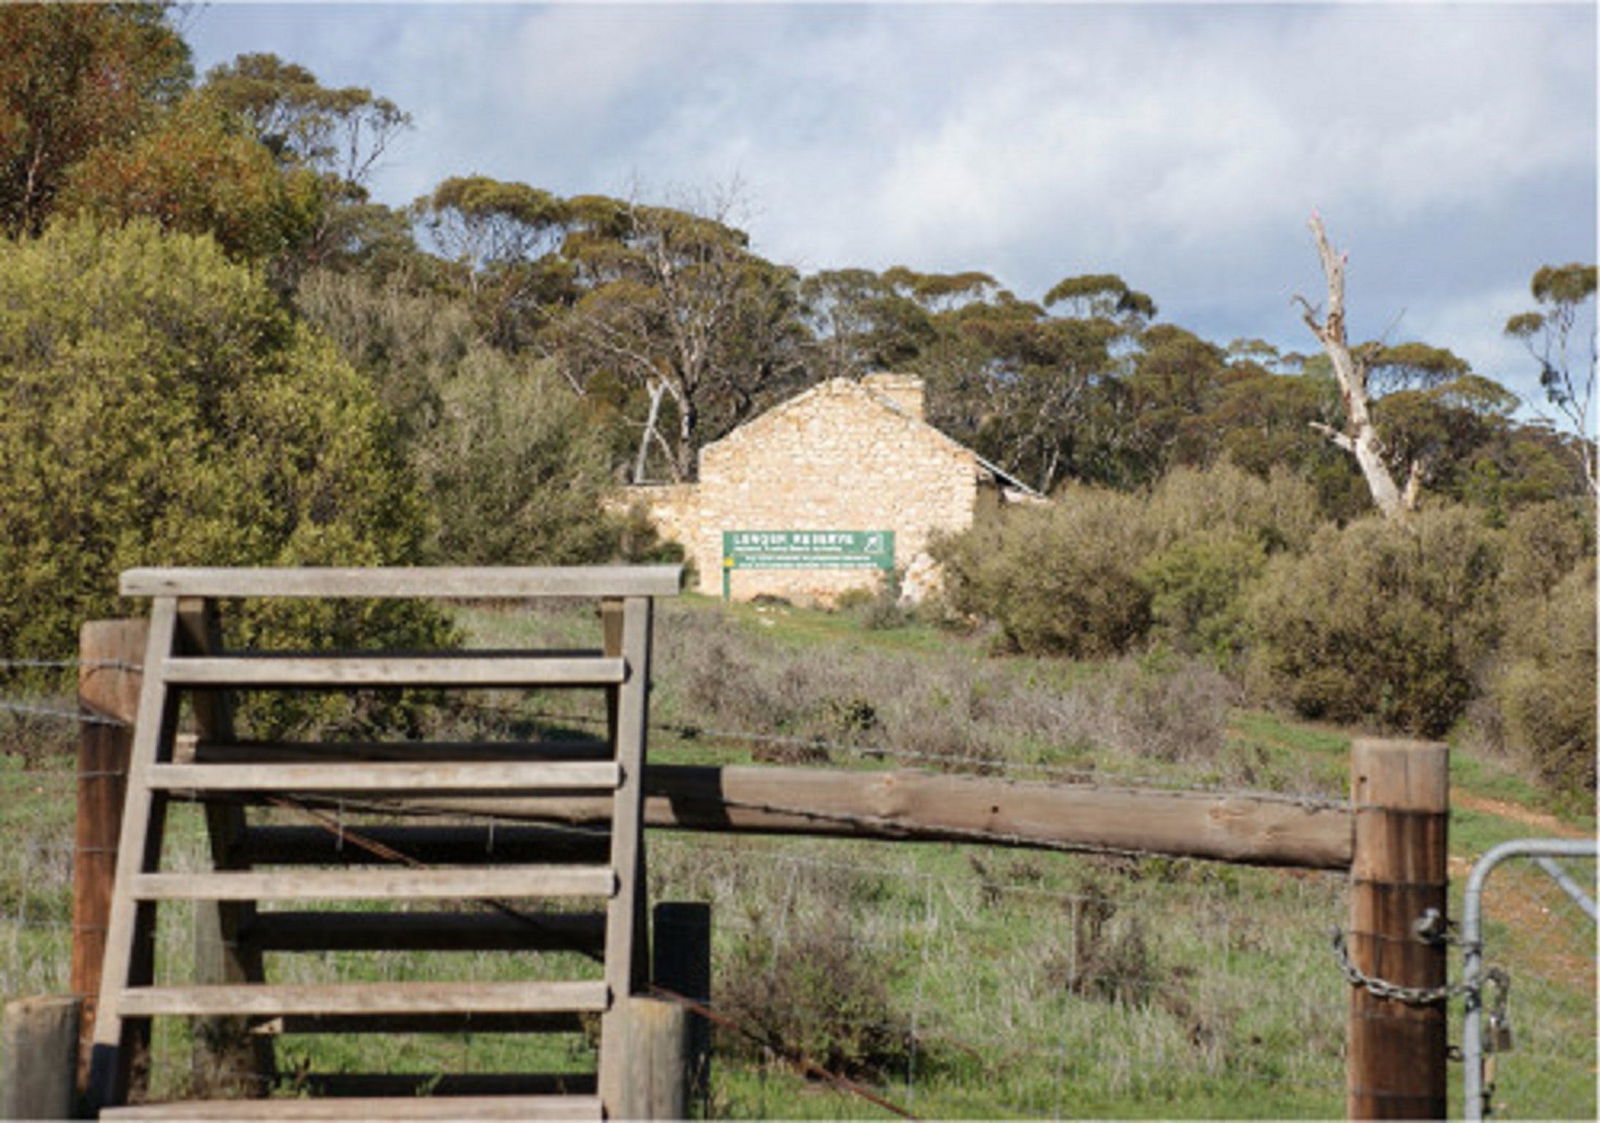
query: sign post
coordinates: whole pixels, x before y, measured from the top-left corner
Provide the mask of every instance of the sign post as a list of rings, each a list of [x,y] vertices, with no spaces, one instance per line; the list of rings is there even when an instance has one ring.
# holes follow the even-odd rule
[[[731,574],[734,569],[755,569],[782,570],[873,569],[892,571],[894,567],[894,532],[889,530],[784,530],[768,531],[739,530],[723,532],[722,555],[723,599],[731,597]]]

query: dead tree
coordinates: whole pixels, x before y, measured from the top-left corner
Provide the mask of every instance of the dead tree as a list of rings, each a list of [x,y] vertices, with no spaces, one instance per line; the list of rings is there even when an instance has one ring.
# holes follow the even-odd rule
[[[1329,243],[1320,215],[1314,213],[1308,224],[1315,237],[1328,289],[1327,313],[1319,322],[1316,309],[1303,297],[1297,296],[1306,323],[1322,344],[1331,361],[1344,409],[1344,428],[1340,430],[1316,421],[1311,425],[1356,458],[1373,499],[1387,519],[1400,516],[1416,507],[1424,465],[1420,460],[1412,462],[1408,480],[1403,492],[1396,484],[1383,458],[1383,446],[1370,415],[1367,387],[1370,356],[1368,348],[1350,348],[1346,333],[1344,294],[1344,272],[1348,255],[1337,253]]]

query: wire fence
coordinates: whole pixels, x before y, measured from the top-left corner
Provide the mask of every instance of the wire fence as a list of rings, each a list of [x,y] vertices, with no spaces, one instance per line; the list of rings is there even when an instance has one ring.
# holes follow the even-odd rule
[[[1024,852],[959,841],[892,846],[856,841],[651,834],[650,899],[709,901],[715,918],[713,1007],[742,1031],[719,1030],[707,1114],[720,1117],[857,1116],[881,1110],[796,1072],[797,1054],[872,1088],[904,1112],[932,1116],[1102,1116],[1154,1110],[1169,1116],[1322,1117],[1342,1111],[1347,985],[1327,947],[1327,931],[1345,916],[1345,877],[1115,854]],[[1491,1110],[1501,1118],[1595,1118],[1594,936],[1563,894],[1537,870],[1508,870],[1486,902],[1488,958],[1508,968],[1514,1045],[1493,1059]],[[109,720],[78,711],[67,698],[0,698],[0,799],[11,844],[0,849],[0,988],[7,997],[67,991],[74,786],[70,752],[79,722]],[[656,731],[681,743],[807,748],[858,766],[884,762],[970,768],[971,760],[863,744],[659,723]],[[989,772],[1013,778],[1220,790],[1216,786],[1012,761],[992,761]],[[598,715],[482,704],[482,717],[581,726]],[[173,1047],[169,1064],[186,1064],[187,1047]],[[1593,862],[1572,872],[1593,887]],[[1459,1040],[1459,1009],[1452,1009],[1452,1040]]]

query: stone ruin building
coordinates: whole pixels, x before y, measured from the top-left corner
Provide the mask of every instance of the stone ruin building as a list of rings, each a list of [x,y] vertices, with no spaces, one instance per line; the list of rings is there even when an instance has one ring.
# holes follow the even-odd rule
[[[847,589],[878,588],[892,570],[900,576],[902,597],[917,600],[935,585],[938,573],[926,549],[933,533],[965,530],[985,505],[1042,501],[1036,492],[925,421],[923,380],[913,375],[885,373],[823,382],[780,404],[700,450],[698,483],[628,488],[628,503],[641,504],[662,537],[683,545],[700,592],[746,600],[765,594],[800,603],[830,603]]]

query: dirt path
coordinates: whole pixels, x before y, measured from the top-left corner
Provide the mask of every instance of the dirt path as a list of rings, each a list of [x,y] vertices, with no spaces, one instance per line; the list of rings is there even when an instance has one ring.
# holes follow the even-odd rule
[[[1489,814],[1521,823],[1537,830],[1540,834],[1553,837],[1584,839],[1593,837],[1590,833],[1580,828],[1573,827],[1548,814],[1537,812],[1507,801],[1471,795],[1453,789],[1450,796],[1453,805],[1477,812]]]

